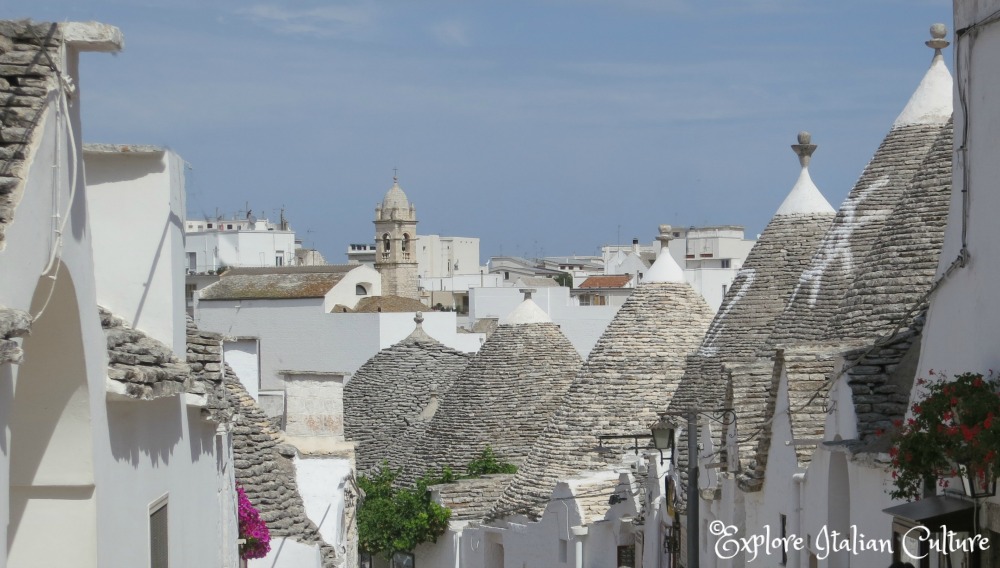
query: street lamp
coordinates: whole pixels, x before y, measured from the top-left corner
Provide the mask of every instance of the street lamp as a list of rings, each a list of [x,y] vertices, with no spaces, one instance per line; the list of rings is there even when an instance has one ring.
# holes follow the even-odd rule
[[[700,412],[693,410],[682,412],[660,412],[660,418],[651,428],[654,445],[661,452],[667,449],[673,450],[675,424],[667,417],[676,417],[686,420],[688,441],[688,476],[687,499],[688,536],[687,540],[688,556],[687,568],[697,568],[700,562],[699,533],[698,448],[697,438],[698,417],[703,416],[727,428],[736,423],[737,417],[734,409],[723,409],[716,412]],[[672,464],[674,454],[670,452]]]
[[[997,481],[991,465],[988,465],[983,468],[978,470],[968,464],[963,464],[964,471],[961,477],[965,493],[968,497],[976,499],[992,496],[996,494],[996,487]]]

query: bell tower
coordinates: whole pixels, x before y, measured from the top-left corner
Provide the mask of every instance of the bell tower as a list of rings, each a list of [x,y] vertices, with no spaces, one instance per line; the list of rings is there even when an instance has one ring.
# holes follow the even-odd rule
[[[394,174],[392,187],[388,190],[381,204],[376,206],[374,223],[376,232],[375,237],[376,247],[375,268],[380,273],[382,281],[382,294],[415,299],[419,299],[417,284],[416,229],[417,222],[414,205],[409,202],[407,197],[398,183],[398,179]]]

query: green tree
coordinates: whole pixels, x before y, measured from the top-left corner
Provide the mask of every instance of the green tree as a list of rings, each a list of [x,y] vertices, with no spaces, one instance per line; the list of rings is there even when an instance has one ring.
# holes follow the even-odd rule
[[[359,486],[366,494],[359,508],[357,520],[360,548],[373,554],[380,554],[389,559],[396,551],[413,551],[419,544],[429,541],[434,542],[447,528],[452,511],[431,500],[430,486],[454,481],[455,477],[448,468],[439,474],[426,474],[418,479],[413,488],[394,488],[393,483],[399,472],[384,466],[371,477],[361,475],[358,479]]]
[[[565,287],[572,287],[573,283],[573,276],[569,273],[563,272],[553,278],[560,286]]]
[[[493,451],[491,446],[487,445],[481,454],[467,465],[466,472],[468,477],[476,477],[488,474],[511,474],[516,473],[517,467],[513,464],[506,462],[500,461]]]

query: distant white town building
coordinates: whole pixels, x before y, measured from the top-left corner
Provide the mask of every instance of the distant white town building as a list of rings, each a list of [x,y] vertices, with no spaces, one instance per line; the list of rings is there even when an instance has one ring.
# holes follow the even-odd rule
[[[718,310],[737,273],[756,241],[745,237],[744,227],[737,225],[721,225],[700,227],[670,227],[671,241],[669,247],[670,254],[683,269],[686,281],[703,296],[713,310]],[[637,274],[643,275],[657,255],[660,247],[658,243],[646,245],[640,244],[638,239],[633,239],[632,245],[607,245],[601,248],[605,266],[605,275]]]

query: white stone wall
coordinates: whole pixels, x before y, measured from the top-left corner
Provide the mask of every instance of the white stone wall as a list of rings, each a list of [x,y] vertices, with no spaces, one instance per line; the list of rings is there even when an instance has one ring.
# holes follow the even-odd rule
[[[201,301],[195,318],[202,329],[218,332],[231,337],[254,337],[260,340],[261,390],[281,390],[283,385],[282,371],[352,373],[377,352],[406,337],[414,328],[413,313],[328,313],[324,307],[324,299]],[[480,334],[457,334],[455,313],[425,312],[424,329],[434,338],[448,346],[468,352],[478,350]]]
[[[539,307],[546,312],[583,358],[587,356],[617,312],[619,306],[575,306],[568,287],[537,288],[532,298]],[[485,318],[503,318],[523,302],[523,294],[515,288],[505,287],[501,288],[470,288],[470,300],[469,321]]]
[[[956,67],[956,98],[958,85],[963,85],[967,92],[968,120],[963,117],[963,106],[957,98],[954,106],[955,144],[957,148],[967,138],[969,142],[967,154],[957,153],[953,175],[952,197],[938,273],[939,277],[958,256],[962,245],[964,175],[968,175],[969,199],[967,226],[970,263],[954,272],[933,296],[923,337],[918,375],[927,378],[930,369],[956,374],[968,371],[984,372],[1000,369],[1000,353],[996,348],[995,338],[1000,336],[1000,305],[994,299],[995,283],[1000,275],[1000,248],[995,245],[1000,229],[995,221],[1000,205],[1000,193],[991,189],[1000,177],[1000,162],[997,158],[1000,126],[995,120],[1000,104],[1000,58],[1000,25],[992,24],[978,30],[973,44],[970,35],[952,39],[952,53],[969,58]],[[955,5],[955,28],[959,29],[979,21],[1000,9],[1000,0],[956,0]],[[968,132],[962,130],[967,122]]]
[[[98,303],[124,319],[129,325],[172,347],[176,355],[183,357],[186,352],[186,333],[184,286],[184,231],[185,202],[183,160],[172,151],[150,147],[122,147],[103,145],[85,151],[88,213],[93,233],[95,273],[99,291]]]
[[[170,505],[170,558],[178,565],[222,565],[236,543],[221,542],[225,526],[236,518],[223,514],[232,499],[231,478],[219,469],[231,467],[215,436],[215,425],[201,421],[200,409],[189,409],[176,397],[153,402],[107,403],[107,343],[98,318],[96,298],[107,296],[95,276],[95,229],[88,221],[88,202],[83,170],[78,95],[69,100],[69,117],[76,144],[54,117],[55,92],[37,128],[24,194],[6,233],[6,245],[0,252],[0,305],[42,314],[34,325],[33,343],[27,346],[23,365],[0,365],[0,380],[9,387],[0,392],[0,422],[7,432],[7,443],[0,445],[0,531],[9,537],[0,540],[0,566],[17,564],[19,556],[35,564],[43,555],[45,564],[82,567],[146,565],[149,557],[148,540],[149,504],[166,494]],[[66,219],[52,301],[45,304],[52,280],[40,276],[50,260],[54,244],[51,219],[55,212]],[[90,456],[59,466],[59,479],[46,479],[50,458],[70,456],[62,442]],[[64,73],[79,86],[77,51],[70,45]],[[164,215],[159,229],[167,241],[177,242]],[[11,484],[16,495],[17,527],[12,526]],[[172,299],[170,293],[147,298],[147,305]],[[59,386],[74,387],[70,397],[62,400],[47,397],[62,397]],[[142,294],[134,288],[122,291],[135,299]],[[166,261],[157,268],[167,270],[174,264]],[[17,551],[6,550],[11,538]],[[133,282],[137,288],[151,282]]]
[[[478,275],[480,266],[480,238],[468,237],[449,237],[437,235],[417,235],[416,256],[418,267],[418,274],[421,279],[449,277],[453,275]]]
[[[321,552],[318,545],[304,544],[289,538],[280,538],[274,537],[271,542],[271,549],[265,558],[248,560],[248,568],[322,568]]]
[[[324,307],[325,311],[329,312],[338,304],[346,306],[353,309],[362,298],[382,295],[382,278],[378,271],[365,265],[359,265],[358,267],[345,274],[340,282],[330,290],[326,296]],[[357,285],[362,285],[368,294],[362,295],[357,295]]]
[[[291,437],[325,437],[343,440],[343,391],[344,377],[336,375],[321,376],[310,374],[296,375],[285,375],[286,409],[286,434]]]
[[[195,272],[217,271],[221,266],[238,267],[264,267],[277,266],[276,258],[281,255],[283,267],[294,265],[295,235],[293,231],[222,231],[211,230],[187,233],[185,251],[196,255]],[[189,266],[185,256],[185,267]]]

